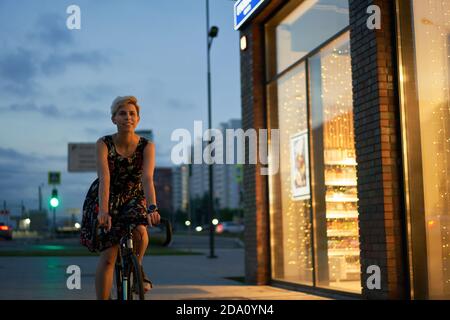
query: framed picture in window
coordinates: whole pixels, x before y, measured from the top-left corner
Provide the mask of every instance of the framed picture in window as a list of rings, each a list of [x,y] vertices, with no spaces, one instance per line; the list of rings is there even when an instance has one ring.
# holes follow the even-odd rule
[[[291,195],[294,200],[301,200],[310,198],[310,180],[309,163],[308,140],[308,131],[304,131],[290,137],[290,148],[291,180]]]

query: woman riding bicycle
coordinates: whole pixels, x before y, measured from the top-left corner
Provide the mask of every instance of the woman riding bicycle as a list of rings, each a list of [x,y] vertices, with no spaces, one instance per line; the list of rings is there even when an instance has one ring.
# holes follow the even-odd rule
[[[109,299],[112,286],[115,261],[117,256],[120,238],[125,234],[126,228],[121,226],[118,217],[139,215],[146,216],[149,226],[160,224],[160,216],[157,210],[153,176],[155,164],[155,147],[153,143],[143,137],[138,136],[135,131],[140,119],[140,108],[135,97],[131,96],[116,97],[111,106],[111,120],[117,127],[117,133],[101,137],[96,144],[97,168],[98,177],[92,184],[87,194],[83,207],[83,214],[81,232],[81,243],[91,251],[101,251],[100,258],[97,266],[95,283],[97,299]],[[152,284],[142,269],[142,260],[147,248],[149,240],[146,226],[138,225],[135,229],[133,235],[136,251],[141,268],[144,281],[144,291],[151,290]],[[106,231],[101,238],[93,242],[94,234],[93,228],[96,218],[99,225],[104,227]]]

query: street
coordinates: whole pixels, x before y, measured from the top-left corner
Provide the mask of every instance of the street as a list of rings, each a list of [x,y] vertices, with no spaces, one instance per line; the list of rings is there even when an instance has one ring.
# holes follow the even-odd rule
[[[172,248],[187,250],[191,248],[193,252],[204,254],[200,255],[148,255],[144,257],[144,268],[154,285],[153,290],[145,296],[149,300],[170,299],[300,299],[322,299],[317,297],[298,292],[267,286],[253,286],[245,285],[240,281],[244,276],[244,249],[236,245],[236,239],[220,237],[216,238],[216,259],[209,259],[208,236],[193,236],[189,244],[187,236],[174,236]],[[31,257],[0,257],[0,281],[2,285],[0,291],[0,300],[8,299],[21,300],[40,300],[44,299],[55,300],[95,300],[95,271],[98,257],[94,256],[72,257],[41,257],[33,256]],[[66,272],[67,268],[72,265],[80,266],[81,275],[81,289],[68,290],[66,282],[69,276]],[[0,252],[5,249],[9,250],[33,246],[33,242],[13,241],[9,242],[0,241]],[[77,239],[65,239],[58,242],[63,246]],[[49,243],[44,245],[51,247]]]

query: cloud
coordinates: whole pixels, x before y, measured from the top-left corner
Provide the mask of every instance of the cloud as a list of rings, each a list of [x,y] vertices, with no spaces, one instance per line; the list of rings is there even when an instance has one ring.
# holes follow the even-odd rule
[[[177,99],[172,98],[167,100],[166,104],[169,108],[177,110],[190,110],[195,108],[195,106],[191,103],[182,101]]]
[[[68,30],[65,24],[65,21],[60,14],[49,13],[43,15],[38,18],[34,27],[33,32],[28,34],[24,42],[16,48],[12,47],[3,48],[0,52],[0,92],[4,95],[14,95],[22,97],[34,97],[41,91],[39,83],[36,79],[41,76],[50,76],[62,74],[71,66],[85,66],[97,70],[109,62],[108,56],[103,54],[99,51],[75,52],[68,51],[73,48],[75,44],[73,33]],[[15,43],[20,43],[18,38]]]
[[[37,175],[45,178],[48,168],[64,168],[67,163],[67,155],[44,155],[32,153],[23,153],[13,149],[0,147],[0,178],[0,194],[6,190],[1,190],[1,186],[5,188],[8,185],[7,178],[12,178],[18,176],[23,176],[24,178],[23,184],[27,184],[27,177],[30,179]]]
[[[66,169],[67,161],[67,156],[50,156],[32,153],[30,154],[23,153],[13,149],[0,147],[0,189],[1,201],[6,200],[8,208],[12,209],[13,214],[20,214],[20,204],[23,200],[27,209],[36,209],[38,205],[38,186],[43,185],[42,193],[44,202],[44,208],[47,208],[46,200],[51,192],[52,187],[47,185],[47,175],[49,170],[60,171],[62,175],[61,183],[58,187],[59,193],[62,199],[62,205],[58,212],[65,216],[65,209],[73,207],[81,208],[87,189],[94,179],[95,173],[68,173]]]
[[[7,107],[0,108],[1,111],[6,112],[14,112],[23,113],[21,112],[29,113],[31,112],[38,113],[44,116],[48,117],[59,118],[63,116],[59,109],[54,105],[52,104],[48,104],[40,106],[35,105],[37,104],[31,103],[26,103],[20,104],[14,103],[16,104],[12,104]]]
[[[110,63],[108,57],[97,51],[93,51],[91,52],[82,52],[66,54],[51,54],[41,65],[41,69],[44,74],[48,76],[53,75],[64,73],[67,68],[72,65],[84,65],[95,69],[99,69],[103,65]]]
[[[88,111],[84,110],[76,110],[68,115],[68,117],[72,118],[75,120],[79,118],[86,119],[92,119],[97,121],[100,118],[104,117],[109,115],[108,113],[97,110],[92,110]]]
[[[83,96],[85,100],[92,102],[100,101],[101,99],[106,98],[106,97],[112,101],[117,94],[115,94],[118,90],[115,86],[103,84],[92,86],[84,88]]]
[[[49,117],[63,119],[71,119],[76,120],[80,119],[87,120],[95,120],[109,115],[107,111],[92,109],[94,110],[82,110],[74,108],[65,108],[71,110],[68,112],[63,112],[53,104],[47,104],[39,106],[33,103],[23,103],[21,104],[15,103],[5,107],[0,107],[0,112],[23,113],[37,113],[45,117]]]
[[[0,147],[0,164],[18,165],[21,169],[30,167],[36,164],[43,163],[55,162],[64,163],[67,161],[67,156],[47,155],[42,155],[34,153],[26,154],[10,148],[4,148]]]
[[[13,176],[17,172],[24,172],[26,168],[25,162],[34,160],[33,157],[27,157],[11,149],[0,148],[0,175],[1,177],[0,181],[2,181]]]
[[[84,131],[90,135],[97,136],[97,137],[104,136],[111,133],[112,129],[108,129],[90,128],[85,128]]]
[[[15,51],[0,55],[0,73],[2,76],[0,79],[0,88],[5,92],[13,93],[21,96],[33,93],[36,91],[33,79],[36,75],[38,71],[36,63],[36,58],[33,54],[33,52],[23,48],[17,48]]]
[[[104,102],[105,100],[109,103],[105,108],[106,111],[109,111],[109,105],[112,100],[119,94],[117,94],[120,90],[117,86],[108,84],[102,84],[92,85],[65,86],[59,89],[58,93],[63,96],[67,99],[72,101],[81,99],[89,103],[97,102],[100,101]]]
[[[64,45],[70,45],[74,43],[73,33],[68,30],[66,26],[66,22],[62,15],[54,13],[46,13],[38,18],[36,22],[34,32],[28,35],[28,38],[38,40],[42,44],[52,47]]]

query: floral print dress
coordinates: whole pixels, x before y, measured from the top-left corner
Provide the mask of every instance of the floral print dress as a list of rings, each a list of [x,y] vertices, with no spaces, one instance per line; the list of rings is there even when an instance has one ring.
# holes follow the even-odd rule
[[[143,171],[143,151],[148,142],[144,137],[140,137],[137,147],[133,155],[129,158],[121,156],[116,150],[111,134],[101,138],[108,148],[108,162],[110,177],[109,210],[112,220],[112,224],[113,228],[108,232],[97,238],[95,242],[93,241],[95,229],[94,226],[99,210],[99,198],[98,194],[99,184],[98,178],[92,183],[87,193],[83,206],[83,212],[80,239],[82,245],[86,246],[91,252],[102,251],[114,245],[119,243],[120,239],[126,232],[125,226],[121,225],[117,220],[119,216],[124,215],[129,216],[142,215],[146,216],[146,202],[141,180]]]

